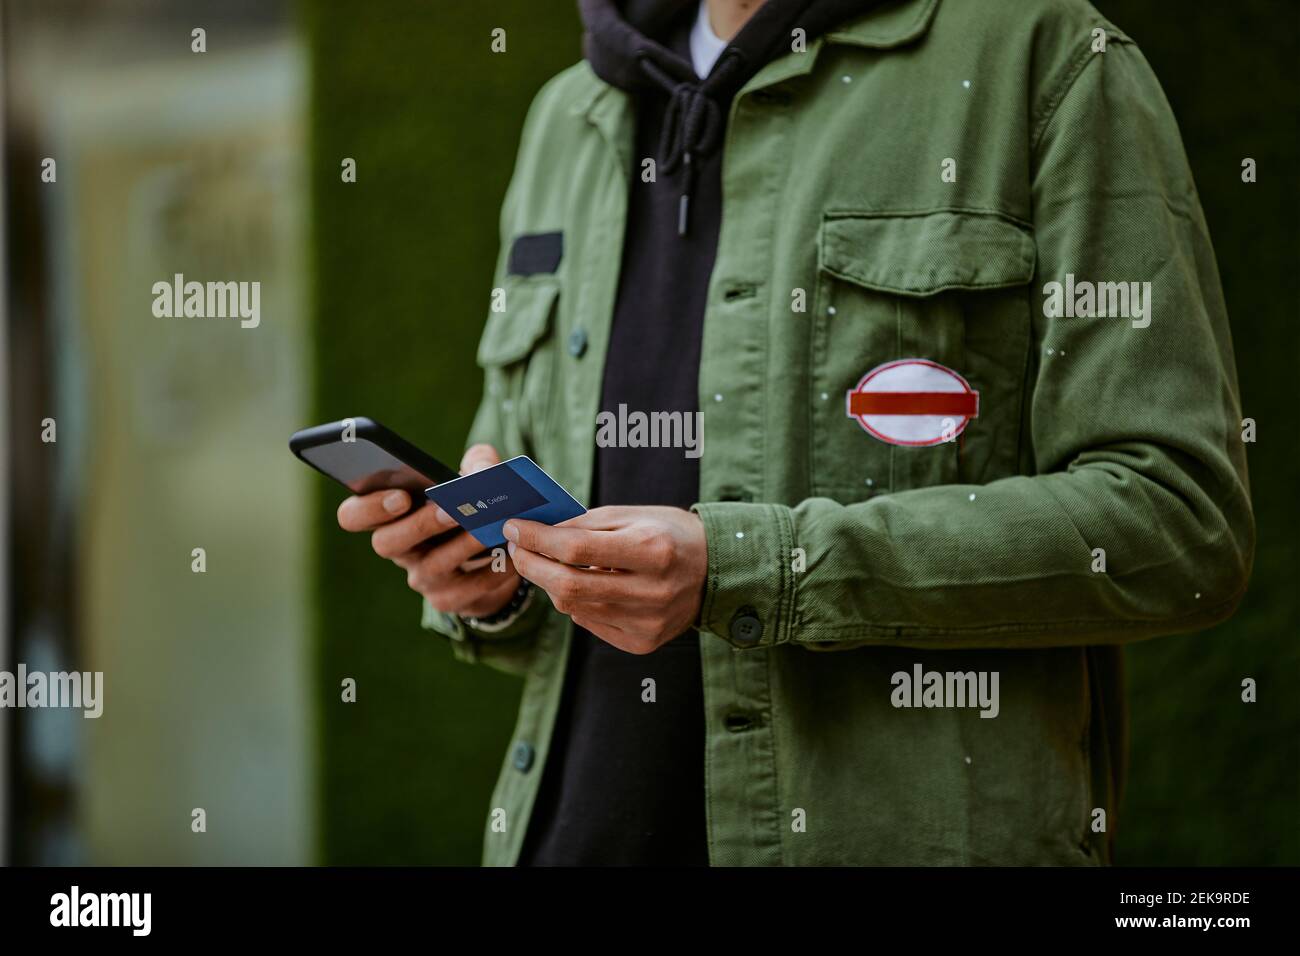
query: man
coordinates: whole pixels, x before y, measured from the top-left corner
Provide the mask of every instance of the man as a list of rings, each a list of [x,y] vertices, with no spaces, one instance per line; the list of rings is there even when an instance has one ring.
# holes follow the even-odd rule
[[[464,533],[430,547],[454,523],[432,507],[409,514],[403,491],[346,500],[338,511],[343,528],[366,531],[426,599],[425,625],[450,637],[457,654],[526,676],[516,733],[494,796],[484,845],[487,863],[940,864],[1096,864],[1110,861],[1125,747],[1119,644],[1208,626],[1231,615],[1248,581],[1254,538],[1229,328],[1205,223],[1169,107],[1135,44],[1084,2],[932,0],[582,0],[586,60],[547,83],[531,109],[501,219],[503,310],[490,314],[478,354],[486,385],[464,470],[526,452],[594,509],[561,527],[510,522],[510,571],[461,569],[478,545]]]

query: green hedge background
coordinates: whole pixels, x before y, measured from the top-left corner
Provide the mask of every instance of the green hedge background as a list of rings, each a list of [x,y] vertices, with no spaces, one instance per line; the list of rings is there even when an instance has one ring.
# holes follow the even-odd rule
[[[457,464],[482,385],[473,355],[489,302],[500,206],[514,162],[521,125],[532,96],[546,79],[580,57],[580,34],[574,6],[530,0],[419,3],[376,0],[345,7],[325,2],[306,4],[313,103],[312,183],[316,369],[314,421],[372,415],[449,464]],[[345,535],[333,523],[340,493],[321,478],[316,539],[320,756],[320,856],[326,863],[478,863],[490,792],[513,726],[520,684],[513,678],[453,660],[444,640],[418,628],[420,603],[397,568],[375,557],[365,536]],[[341,705],[339,687],[344,676],[357,679],[358,702]],[[341,183],[342,158],[357,160],[357,183]],[[506,29],[507,53],[490,52],[491,31]]]
[[[1154,0],[1112,0],[1097,4],[1139,43],[1161,79],[1179,119],[1217,249],[1233,325],[1246,414],[1258,421],[1259,441],[1249,451],[1260,538],[1252,590],[1238,616],[1214,631],[1140,644],[1127,651],[1132,728],[1128,791],[1119,820],[1120,864],[1300,864],[1300,710],[1295,573],[1297,461],[1289,433],[1297,353],[1296,125],[1297,21],[1289,3],[1264,0],[1190,7]],[[347,7],[308,0],[303,4],[312,76],[312,184],[315,323],[315,421],[371,414],[447,461],[457,461],[481,383],[472,358],[491,289],[498,214],[528,103],[544,80],[580,57],[580,30],[573,3],[530,0],[427,4],[382,0]],[[365,538],[345,535],[333,526],[339,493],[320,480],[314,545],[318,648],[320,861],[332,864],[476,864],[491,787],[508,743],[520,686],[514,679],[453,661],[444,642],[418,628],[419,605],[399,571],[374,557]],[[358,680],[358,703],[341,706],[338,687],[345,676]],[[1258,160],[1259,182],[1242,184],[1239,165],[1246,155]],[[1243,677],[1259,681],[1259,703],[1239,702]],[[339,176],[343,157],[357,160],[358,182],[345,186]],[[507,53],[490,52],[491,31],[507,30]]]

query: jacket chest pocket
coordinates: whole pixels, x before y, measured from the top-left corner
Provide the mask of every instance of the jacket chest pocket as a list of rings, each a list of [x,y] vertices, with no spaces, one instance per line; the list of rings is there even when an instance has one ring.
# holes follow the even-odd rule
[[[542,458],[535,442],[553,411],[555,361],[554,328],[560,293],[559,282],[554,276],[509,277],[504,287],[498,310],[494,309],[485,325],[477,354],[477,364],[484,369],[486,393],[496,404],[502,431],[507,448],[500,449],[503,456],[523,454]]]
[[[817,297],[810,343],[812,493],[848,503],[885,493],[942,484],[984,482],[1017,472],[1021,415],[1030,336],[1029,285],[1034,270],[1035,248],[1029,226],[993,213],[944,211],[916,214],[826,213],[819,231]]]

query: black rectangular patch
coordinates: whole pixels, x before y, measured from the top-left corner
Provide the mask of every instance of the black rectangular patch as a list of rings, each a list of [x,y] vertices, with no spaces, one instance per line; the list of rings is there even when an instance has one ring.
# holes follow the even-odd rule
[[[512,244],[508,260],[507,271],[510,275],[524,276],[555,273],[561,261],[563,252],[563,232],[554,232],[522,235],[515,238]]]

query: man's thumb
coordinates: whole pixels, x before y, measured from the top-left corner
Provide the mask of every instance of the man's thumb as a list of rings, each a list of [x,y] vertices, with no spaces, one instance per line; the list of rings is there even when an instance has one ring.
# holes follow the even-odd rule
[[[459,472],[463,475],[471,474],[500,463],[501,459],[497,452],[492,446],[485,444],[476,444],[468,449],[463,456]]]

